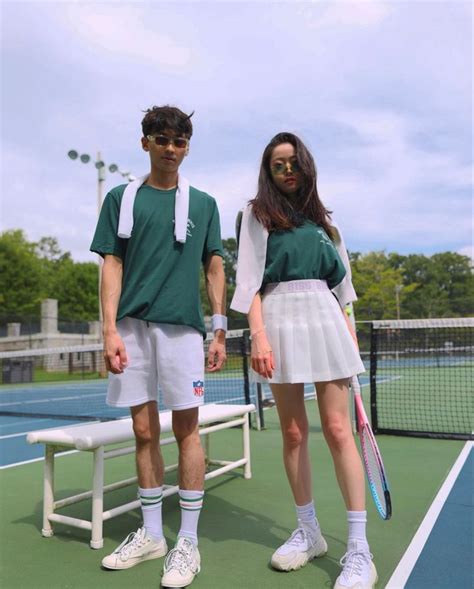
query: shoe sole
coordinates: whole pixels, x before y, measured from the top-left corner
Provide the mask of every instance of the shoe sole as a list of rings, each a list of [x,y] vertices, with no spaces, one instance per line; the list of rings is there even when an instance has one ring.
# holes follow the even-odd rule
[[[371,573],[372,577],[371,579],[371,583],[368,589],[374,589],[374,588],[378,581],[378,574],[374,564],[372,562]],[[334,585],[334,589],[349,589],[344,585],[345,586],[339,585],[336,580],[336,584]]]
[[[315,558],[323,557],[328,551],[328,547],[326,542],[323,538],[324,542],[323,550],[317,551],[313,554],[308,555],[306,554],[301,554],[297,555],[293,560],[287,563],[281,563],[277,561],[272,558],[271,565],[274,569],[279,570],[285,572],[289,572],[294,570],[298,570],[303,567],[309,562]]]
[[[130,563],[126,562],[122,563],[118,566],[110,565],[102,563],[102,567],[108,570],[123,570],[131,568],[143,562],[154,559],[161,558],[167,554],[168,549],[166,545],[164,551],[157,551],[144,556],[138,560],[138,559]]]
[[[200,573],[200,567],[199,567],[197,572],[193,575],[192,579],[188,582],[184,584],[183,585],[183,580],[178,583],[172,583],[170,584],[169,582],[165,583],[162,578],[161,584],[161,588],[163,589],[172,588],[180,588],[189,586],[194,580],[196,576]]]

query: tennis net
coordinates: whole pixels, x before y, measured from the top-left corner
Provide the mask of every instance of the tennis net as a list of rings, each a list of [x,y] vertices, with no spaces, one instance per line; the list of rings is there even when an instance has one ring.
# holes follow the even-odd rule
[[[370,361],[371,411],[372,426],[375,433],[382,433],[454,439],[473,439],[474,409],[474,318],[376,321],[372,325]]]
[[[103,357],[103,345],[96,344],[0,352],[0,415],[32,416],[37,417],[82,420],[110,420],[128,416],[129,412],[128,408],[113,408],[106,405],[107,373]],[[248,335],[243,331],[229,332],[226,342],[227,360],[224,369],[216,373],[206,373],[204,385],[205,403],[250,403],[250,393],[247,355],[248,345]],[[210,343],[208,338],[204,344],[206,355]],[[160,397],[159,402],[160,407],[165,407]],[[197,382],[194,386],[199,388],[203,385]]]

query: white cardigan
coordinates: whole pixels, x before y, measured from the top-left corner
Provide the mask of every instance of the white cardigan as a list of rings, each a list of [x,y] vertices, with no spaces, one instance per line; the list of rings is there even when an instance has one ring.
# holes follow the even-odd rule
[[[257,220],[252,211],[252,206],[248,205],[243,212],[240,234],[236,279],[236,289],[230,307],[239,312],[248,313],[255,295],[259,290],[262,284],[265,267],[268,234],[268,230]],[[351,270],[348,256],[342,235],[336,224],[330,219],[329,224],[335,229],[335,245],[347,272],[343,280],[332,290],[342,308],[358,299],[353,287]]]

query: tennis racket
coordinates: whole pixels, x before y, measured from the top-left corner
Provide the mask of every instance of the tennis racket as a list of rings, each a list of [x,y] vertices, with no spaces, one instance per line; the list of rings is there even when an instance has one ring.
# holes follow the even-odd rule
[[[387,479],[381,455],[365,411],[361,395],[360,385],[357,376],[351,377],[351,386],[353,391],[356,411],[357,421],[364,466],[370,490],[377,509],[381,517],[385,520],[390,519],[392,512],[391,497]]]

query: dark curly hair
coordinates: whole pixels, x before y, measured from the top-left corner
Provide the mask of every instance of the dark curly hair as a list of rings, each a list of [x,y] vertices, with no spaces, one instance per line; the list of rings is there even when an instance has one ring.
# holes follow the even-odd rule
[[[334,233],[329,223],[331,211],[326,208],[321,201],[317,189],[317,172],[313,157],[302,141],[294,134],[287,132],[281,132],[274,136],[263,152],[258,182],[258,192],[254,199],[250,201],[255,216],[269,231],[278,230],[287,230],[301,225],[307,219],[323,227],[330,238],[334,239]],[[302,185],[297,194],[296,198],[289,198],[276,187],[271,174],[270,161],[274,148],[284,143],[289,143],[294,146],[297,163],[301,169]]]
[[[166,130],[172,130],[178,135],[185,135],[188,139],[192,136],[193,130],[191,119],[195,111],[188,115],[176,107],[167,105],[162,107],[155,106],[145,111],[145,116],[142,121],[142,130],[145,137],[150,134],[160,133]]]

